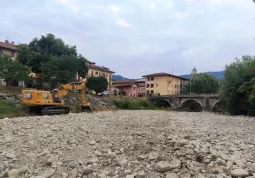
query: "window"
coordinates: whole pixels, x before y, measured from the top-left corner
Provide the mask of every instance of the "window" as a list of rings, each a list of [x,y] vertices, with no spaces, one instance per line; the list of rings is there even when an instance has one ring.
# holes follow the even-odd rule
[[[151,84],[151,88],[154,88],[154,84]]]
[[[14,51],[11,51],[11,57],[14,57]]]
[[[148,83],[146,87],[149,88],[150,86]]]
[[[151,77],[151,81],[154,81],[154,77]]]
[[[95,75],[98,75],[98,72],[95,72]]]

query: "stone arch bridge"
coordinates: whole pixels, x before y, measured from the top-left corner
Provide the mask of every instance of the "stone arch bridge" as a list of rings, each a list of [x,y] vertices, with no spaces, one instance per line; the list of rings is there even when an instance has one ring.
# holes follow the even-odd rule
[[[218,94],[188,94],[186,95],[172,95],[156,96],[150,97],[149,100],[153,102],[155,104],[159,101],[163,101],[167,102],[172,109],[174,109],[181,108],[185,102],[193,100],[191,101],[193,101],[197,102],[201,107],[203,111],[212,111],[215,105],[220,102]]]

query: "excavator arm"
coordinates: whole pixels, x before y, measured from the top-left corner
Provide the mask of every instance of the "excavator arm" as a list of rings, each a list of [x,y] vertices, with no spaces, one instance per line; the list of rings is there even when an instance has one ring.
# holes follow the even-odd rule
[[[59,88],[53,90],[53,98],[54,102],[61,102],[62,99],[67,95],[69,91],[79,91],[80,95],[81,105],[82,110],[88,112],[88,111],[91,112],[91,108],[90,103],[87,102],[85,96],[85,92],[87,80],[86,80],[79,82],[75,82],[67,84],[61,84]]]

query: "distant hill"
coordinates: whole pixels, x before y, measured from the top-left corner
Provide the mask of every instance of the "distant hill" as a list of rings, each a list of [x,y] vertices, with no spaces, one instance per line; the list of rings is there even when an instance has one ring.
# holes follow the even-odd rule
[[[224,77],[224,71],[219,71],[217,72],[207,72],[208,74],[212,74],[213,75],[218,79],[223,79]],[[181,77],[190,79],[191,75],[192,74],[184,74],[186,75],[181,75]]]
[[[124,80],[131,80],[133,79],[129,79],[124,77],[120,75],[112,75],[112,79],[113,81]]]

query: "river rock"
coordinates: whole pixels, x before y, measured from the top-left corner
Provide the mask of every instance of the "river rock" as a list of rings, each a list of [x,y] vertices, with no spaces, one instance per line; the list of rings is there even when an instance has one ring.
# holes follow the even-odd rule
[[[176,174],[174,173],[168,173],[166,176],[166,178],[178,178],[180,177]]]
[[[245,177],[249,176],[249,175],[248,171],[247,171],[243,169],[236,169],[234,170],[233,170],[230,172],[231,176],[236,177]]]
[[[163,173],[171,170],[172,168],[170,164],[168,162],[164,161],[159,161],[161,162],[157,162],[155,166],[155,169],[159,172]]]

